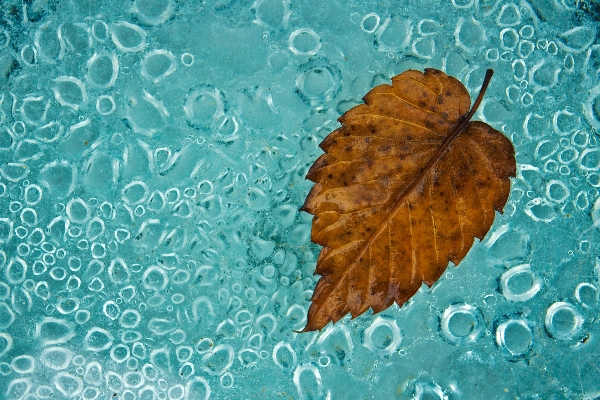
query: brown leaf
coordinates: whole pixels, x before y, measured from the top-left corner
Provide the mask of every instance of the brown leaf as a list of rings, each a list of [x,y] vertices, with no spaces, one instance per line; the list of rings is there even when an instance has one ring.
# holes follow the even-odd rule
[[[470,95],[459,81],[438,70],[426,68],[425,73],[409,70],[393,78],[392,84],[375,87],[363,99],[365,103],[349,110],[339,120],[343,126],[328,135],[320,146],[326,153],[317,159],[306,177],[316,183],[307,197],[302,209],[314,215],[311,240],[324,247],[319,255],[315,273],[321,275],[312,297],[305,331],[321,329],[330,321],[336,322],[349,312],[355,317],[365,312],[370,306],[375,314],[387,308],[394,302],[402,305],[415,294],[423,282],[430,286],[441,276],[450,261],[457,266],[472,246],[475,237],[482,240],[493,223],[495,211],[502,212],[510,191],[510,178],[515,176],[516,165],[513,146],[504,135],[483,122],[471,121],[494,71],[488,70],[480,93],[470,112]]]

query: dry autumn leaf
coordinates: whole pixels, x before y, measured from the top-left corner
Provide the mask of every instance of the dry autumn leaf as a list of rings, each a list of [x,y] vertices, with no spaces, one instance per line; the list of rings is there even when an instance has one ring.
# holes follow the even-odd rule
[[[478,97],[470,111],[470,97],[464,86],[456,79],[434,68],[424,72],[409,70],[393,78],[392,84],[375,87],[364,98],[364,103],[349,110],[339,120],[342,126],[327,136],[320,146],[325,152],[308,171],[307,178],[315,183],[301,209],[314,215],[311,240],[324,247],[319,256],[315,273],[321,275],[312,297],[305,331],[321,329],[330,321],[336,322],[349,312],[353,318],[371,308],[375,314],[387,308],[394,302],[401,305],[413,296],[423,283],[430,286],[441,276],[450,262],[457,266],[472,246],[475,237],[481,240],[491,228],[496,211],[502,212],[510,191],[510,178],[515,176],[516,165],[513,146],[503,134],[482,122],[470,121],[482,99],[493,72],[489,69]]]

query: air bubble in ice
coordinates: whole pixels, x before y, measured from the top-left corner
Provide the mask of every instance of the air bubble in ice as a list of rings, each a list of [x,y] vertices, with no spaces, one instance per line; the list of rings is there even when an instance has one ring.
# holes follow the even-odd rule
[[[42,352],[41,359],[42,364],[54,370],[62,370],[68,367],[71,361],[73,354],[69,349],[61,347],[53,347],[49,348],[45,348]]]
[[[45,346],[66,343],[75,335],[73,323],[67,320],[50,317],[44,317],[40,322],[36,323],[34,338],[40,341]]]
[[[93,327],[89,329],[84,339],[84,346],[87,350],[96,352],[108,349],[112,345],[114,337],[111,333],[104,329],[99,327]]]

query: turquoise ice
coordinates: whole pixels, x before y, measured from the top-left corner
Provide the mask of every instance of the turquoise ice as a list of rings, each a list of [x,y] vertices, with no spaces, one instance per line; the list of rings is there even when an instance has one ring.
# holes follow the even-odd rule
[[[4,0],[0,2],[0,399],[9,399],[283,399],[579,399],[600,397],[599,313],[600,133],[600,7],[593,0],[448,0],[442,1],[176,0]],[[488,67],[496,72],[476,117],[503,132],[515,145],[518,170],[507,205],[484,240],[476,244],[458,268],[451,267],[431,289],[424,287],[405,306],[341,321],[318,332],[300,334],[317,277],[312,275],[320,248],[310,242],[311,215],[298,211],[312,184],[303,178],[320,153],[319,142],[339,125],[336,119],[374,87],[407,69],[438,68],[459,79],[475,97]]]

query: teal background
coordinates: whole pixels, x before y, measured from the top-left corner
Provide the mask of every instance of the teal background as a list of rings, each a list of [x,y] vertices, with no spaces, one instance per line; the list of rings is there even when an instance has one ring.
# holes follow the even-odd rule
[[[314,1],[265,0],[3,1],[0,11],[0,398],[13,399],[376,399],[584,399],[600,397],[598,302],[598,245],[600,166],[600,43],[597,36],[600,8],[590,0]],[[311,216],[298,211],[312,184],[303,178],[321,152],[317,143],[338,126],[337,117],[358,103],[371,88],[408,69],[438,68],[462,81],[474,99],[488,67],[496,72],[476,117],[503,132],[515,145],[518,171],[505,209],[482,242],[477,242],[458,268],[450,267],[431,290],[424,286],[403,308],[394,306],[379,314],[344,319],[320,332],[301,333],[316,279],[313,273],[320,248],[310,242]]]

